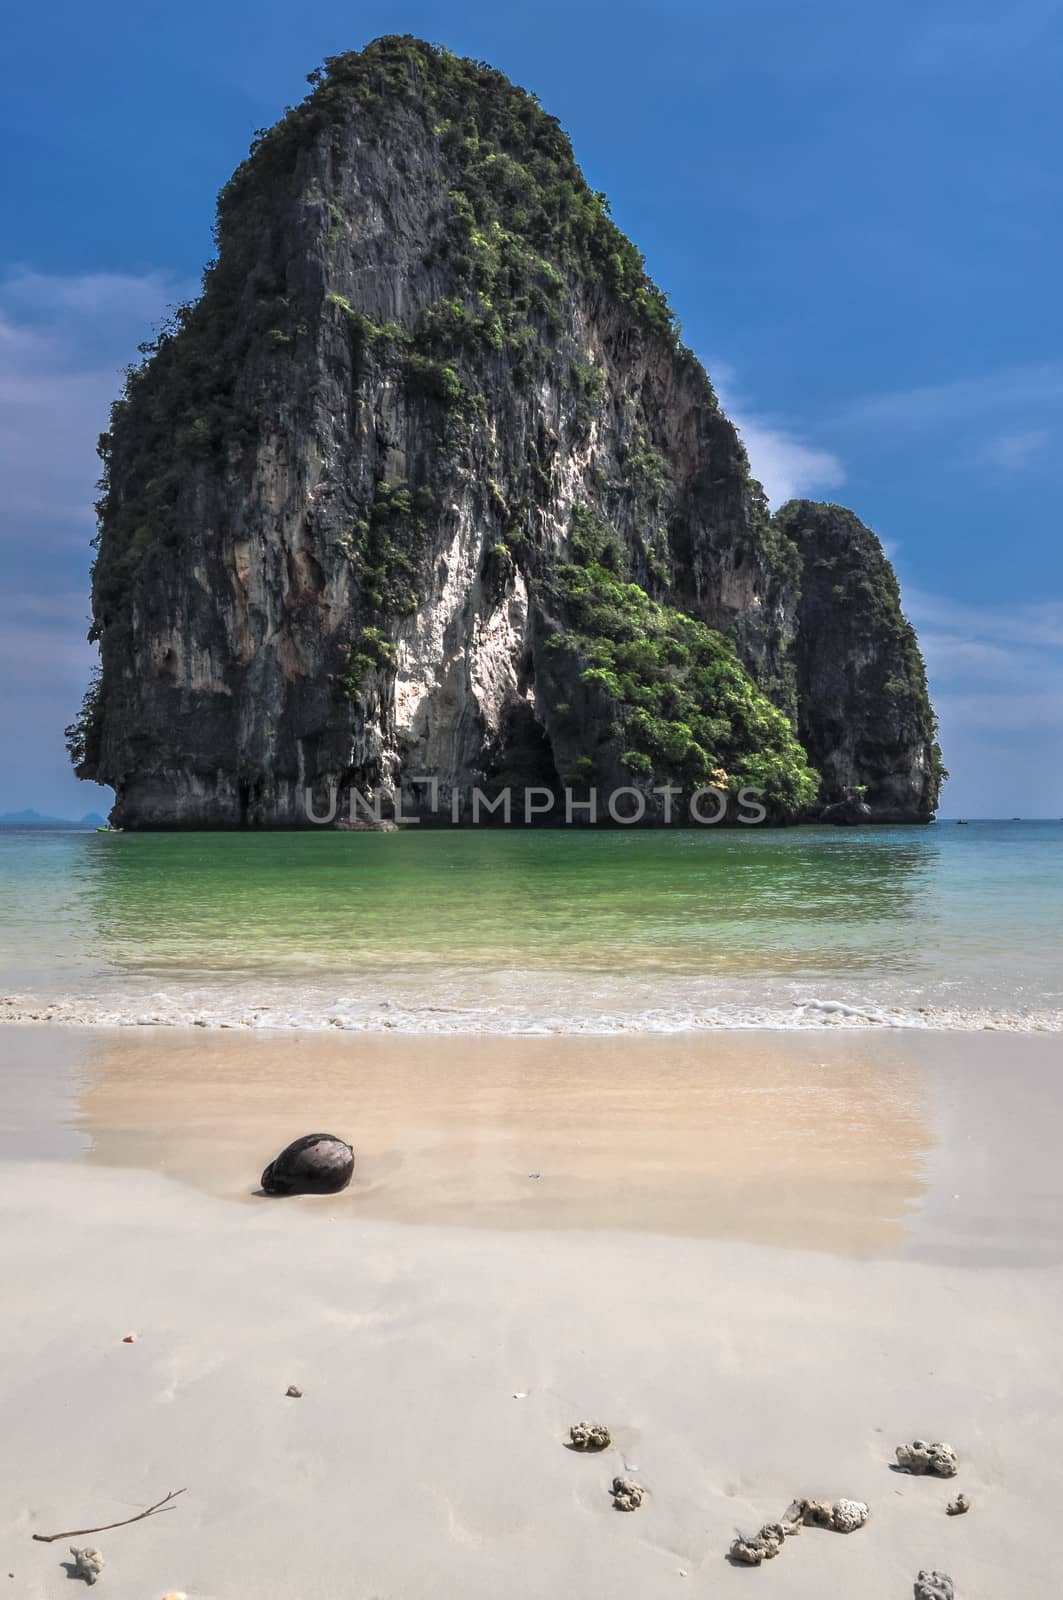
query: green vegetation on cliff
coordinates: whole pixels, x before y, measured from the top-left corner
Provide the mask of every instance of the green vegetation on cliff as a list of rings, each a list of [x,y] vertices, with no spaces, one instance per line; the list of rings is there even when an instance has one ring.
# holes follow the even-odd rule
[[[674,780],[685,785],[714,784],[735,793],[746,784],[762,790],[770,806],[783,813],[796,813],[814,803],[819,784],[786,717],[759,690],[725,636],[672,607],[655,602],[639,585],[628,580],[624,550],[609,528],[583,506],[577,506],[572,519],[573,561],[557,568],[554,589],[569,626],[553,635],[550,648],[574,653],[580,658],[582,682],[599,687],[615,702],[627,750],[621,761],[634,776]]]
[[[642,255],[609,218],[605,196],[590,189],[575,160],[568,136],[537,100],[488,64],[463,58],[409,35],[379,38],[363,50],[326,58],[324,66],[308,76],[313,92],[274,127],[257,135],[250,156],[220,195],[218,213],[218,243],[224,246],[230,227],[238,234],[247,229],[249,202],[268,205],[269,182],[290,170],[293,154],[329,126],[358,112],[370,118],[382,138],[397,107],[412,106],[462,177],[452,192],[450,247],[458,258],[459,276],[478,294],[498,303],[484,305],[482,333],[491,343],[498,338],[497,313],[515,326],[521,314],[549,313],[562,287],[564,270],[586,273],[609,286],[660,331],[671,331],[675,320],[662,293],[647,276]]]
[[[71,764],[77,769],[94,757],[102,690],[102,669],[97,665],[93,669],[89,684],[85,692],[80,710],[74,721],[64,729],[64,738]]]

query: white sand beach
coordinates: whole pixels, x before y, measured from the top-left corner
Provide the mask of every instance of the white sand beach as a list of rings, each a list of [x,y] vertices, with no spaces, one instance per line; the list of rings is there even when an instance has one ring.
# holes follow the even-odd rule
[[[426,1042],[237,1037],[142,1030],[113,1034],[5,1028],[9,1092],[0,1126],[0,1232],[6,1312],[0,1332],[0,1576],[14,1596],[68,1596],[68,1544],[97,1544],[107,1557],[100,1594],[126,1600],[164,1596],[437,1597],[771,1593],[786,1600],[833,1594],[904,1600],[920,1567],[951,1572],[960,1600],[1055,1596],[1059,1584],[1045,1531],[1063,1489],[1058,1430],[1063,1264],[1054,1041],[983,1036],[727,1036],[675,1041],[497,1040]],[[322,1126],[351,1137],[360,1156],[354,1184],[341,1196],[270,1200],[254,1196],[259,1169],[289,1137]],[[860,1498],[872,1507],[868,1526],[848,1536],[808,1528],[759,1572],[727,1564],[730,1540],[778,1517],[793,1496]],[[951,1441],[962,1463],[955,1481],[911,1478],[890,1470],[895,1444],[917,1436]],[[118,1521],[182,1487],[173,1510],[110,1532],[41,1544],[30,1536]],[[611,1426],[614,1448],[588,1457],[564,1448],[569,1424],[586,1416]],[[637,1513],[616,1513],[607,1489],[625,1471],[648,1490]],[[968,1516],[944,1515],[957,1489],[973,1501]]]

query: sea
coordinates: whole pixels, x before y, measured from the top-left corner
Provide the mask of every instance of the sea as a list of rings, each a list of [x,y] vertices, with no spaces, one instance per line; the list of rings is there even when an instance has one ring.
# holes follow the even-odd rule
[[[939,821],[927,827],[636,830],[417,830],[383,833],[105,833],[78,827],[0,827],[0,1020],[446,1033],[660,1033],[719,1028],[917,1028],[1063,1031],[1063,821]]]

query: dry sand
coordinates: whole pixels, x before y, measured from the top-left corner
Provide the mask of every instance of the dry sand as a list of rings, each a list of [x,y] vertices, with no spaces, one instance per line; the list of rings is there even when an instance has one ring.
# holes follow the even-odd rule
[[[1063,1271],[1056,1042],[987,1036],[737,1036],[647,1041],[254,1039],[147,1031],[107,1034],[6,1027],[0,1147],[0,1249],[6,1305],[0,1332],[0,1583],[16,1596],[69,1596],[67,1543],[98,1543],[109,1560],[98,1593],[124,1600],[163,1596],[405,1600],[738,1594],[908,1600],[920,1566],[950,1571],[960,1600],[1036,1600],[1061,1591],[1049,1531],[1063,1490],[1059,1429]],[[287,1138],[319,1126],[352,1135],[360,1153],[358,1183],[340,1197],[271,1201],[248,1196],[263,1164]],[[850,1537],[809,1529],[759,1572],[730,1567],[724,1557],[734,1533],[776,1518],[794,1495],[867,1499],[872,1520]],[[916,1436],[949,1439],[961,1453],[961,1476],[949,1484],[891,1472],[893,1446]],[[41,1545],[29,1535],[117,1520],[186,1485],[173,1512],[91,1538]],[[585,1416],[609,1422],[617,1445],[604,1456],[578,1456],[562,1447],[569,1423]],[[638,1513],[613,1512],[607,1485],[626,1466],[649,1490]],[[960,1488],[974,1503],[967,1517],[946,1518],[944,1504]]]

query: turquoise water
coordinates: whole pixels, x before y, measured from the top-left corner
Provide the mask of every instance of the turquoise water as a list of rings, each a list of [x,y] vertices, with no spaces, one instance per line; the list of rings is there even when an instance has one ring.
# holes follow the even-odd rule
[[[808,1026],[902,1021],[942,1026],[1063,1026],[1063,823],[939,823],[928,828],[633,832],[477,830],[359,834],[104,834],[53,829],[0,828],[0,983],[9,1017],[41,1012],[70,1020],[148,1020],[295,1026],[391,1027],[419,1031],[672,1028],[726,1024]]]

